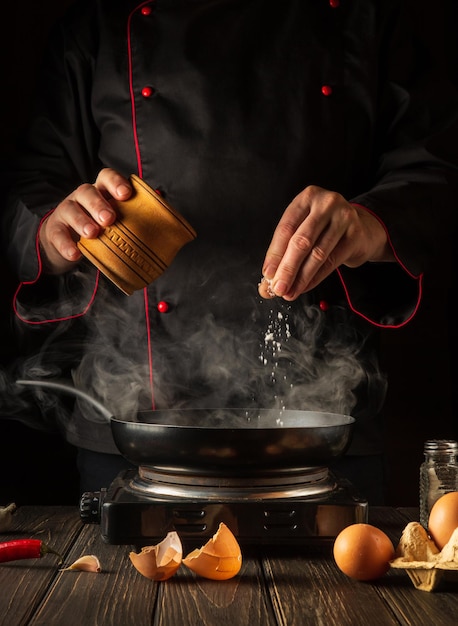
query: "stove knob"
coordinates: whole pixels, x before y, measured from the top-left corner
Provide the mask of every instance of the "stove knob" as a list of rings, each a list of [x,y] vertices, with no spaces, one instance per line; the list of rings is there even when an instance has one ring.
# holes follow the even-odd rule
[[[81,520],[85,523],[91,523],[96,524],[101,522],[101,508],[106,490],[100,490],[102,491],[88,492],[84,492],[81,497],[80,502],[80,514]]]

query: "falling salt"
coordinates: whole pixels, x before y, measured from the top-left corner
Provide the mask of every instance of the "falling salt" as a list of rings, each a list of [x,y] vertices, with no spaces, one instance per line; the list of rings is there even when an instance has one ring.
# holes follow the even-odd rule
[[[285,390],[288,387],[288,380],[287,374],[280,371],[280,356],[291,335],[289,321],[287,312],[270,310],[268,324],[264,336],[264,340],[260,347],[260,353],[259,358],[262,364],[270,370],[269,380],[274,392],[273,397],[275,405],[285,409],[284,399],[280,395],[281,390],[279,387],[280,383]],[[292,383],[289,387],[292,388]]]

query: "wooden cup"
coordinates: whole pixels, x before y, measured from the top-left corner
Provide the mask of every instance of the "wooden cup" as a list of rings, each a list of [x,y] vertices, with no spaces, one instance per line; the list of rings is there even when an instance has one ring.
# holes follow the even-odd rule
[[[115,223],[105,228],[96,239],[81,238],[77,244],[81,252],[108,278],[119,288],[128,295],[147,286],[162,274],[169,266],[182,246],[196,238],[196,233],[189,223],[159,195],[135,174],[129,177],[133,188],[132,196],[125,202],[114,201],[114,207],[117,212],[118,218]]]

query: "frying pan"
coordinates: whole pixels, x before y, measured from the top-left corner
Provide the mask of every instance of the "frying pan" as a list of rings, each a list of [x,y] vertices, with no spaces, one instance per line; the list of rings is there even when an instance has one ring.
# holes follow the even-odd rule
[[[344,454],[350,443],[354,420],[351,416],[332,413],[301,410],[227,408],[150,410],[137,412],[132,421],[118,419],[98,401],[86,393],[67,384],[48,380],[18,380],[16,384],[43,387],[80,397],[94,406],[109,421],[115,443],[120,453],[133,464],[139,466],[148,466],[170,471],[208,473],[221,472],[237,475],[258,473],[299,470],[304,468],[327,465]]]

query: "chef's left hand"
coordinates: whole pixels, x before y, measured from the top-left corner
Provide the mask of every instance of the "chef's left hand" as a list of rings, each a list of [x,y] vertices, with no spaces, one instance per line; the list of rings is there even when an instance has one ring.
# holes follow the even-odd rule
[[[385,228],[375,216],[363,208],[349,203],[342,195],[316,186],[309,186],[298,194],[286,209],[276,228],[270,245],[267,251],[262,272],[265,280],[260,283],[260,294],[264,297],[280,296],[289,301],[314,288],[339,266],[358,267],[368,261],[394,261],[395,257],[389,243]]]

